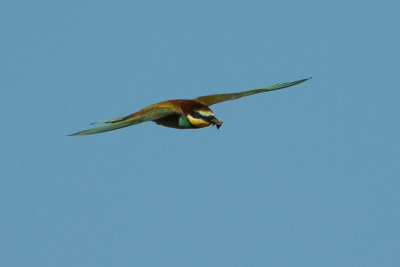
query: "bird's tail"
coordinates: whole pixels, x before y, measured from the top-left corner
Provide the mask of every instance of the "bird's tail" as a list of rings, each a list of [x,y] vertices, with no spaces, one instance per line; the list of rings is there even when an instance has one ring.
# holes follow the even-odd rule
[[[122,117],[115,118],[113,119],[100,121],[91,123],[91,125],[102,124],[106,124],[120,122],[126,119],[129,116],[124,116]]]
[[[132,125],[132,122],[123,121],[129,116],[124,116],[122,117],[115,118],[113,119],[100,121],[91,123],[91,125],[100,124],[107,124],[102,126],[86,130],[72,134],[68,135],[70,136],[83,135],[87,135],[99,133],[113,130],[125,127]]]
[[[121,121],[116,121],[102,126],[82,131],[72,134],[68,135],[70,136],[87,135],[88,135],[100,133],[114,130],[130,126],[134,124],[137,124],[141,122],[142,121],[136,120],[119,120]]]

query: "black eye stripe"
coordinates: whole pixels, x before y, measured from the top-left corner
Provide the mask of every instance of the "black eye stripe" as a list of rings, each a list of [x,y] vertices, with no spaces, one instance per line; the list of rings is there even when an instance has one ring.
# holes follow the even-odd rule
[[[194,111],[190,111],[189,113],[192,117],[202,119],[200,118],[204,118],[204,116],[203,116],[199,113]]]
[[[202,115],[198,112],[194,111],[190,111],[189,113],[192,117],[197,119],[201,119],[208,122],[213,123],[213,119],[214,119],[216,118],[212,115],[204,116]]]

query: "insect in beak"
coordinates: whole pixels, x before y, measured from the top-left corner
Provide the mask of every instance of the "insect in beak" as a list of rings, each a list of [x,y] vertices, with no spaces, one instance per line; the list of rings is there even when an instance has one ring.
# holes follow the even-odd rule
[[[223,123],[223,121],[221,121],[212,116],[210,120],[211,123],[217,127],[218,130],[222,125]]]

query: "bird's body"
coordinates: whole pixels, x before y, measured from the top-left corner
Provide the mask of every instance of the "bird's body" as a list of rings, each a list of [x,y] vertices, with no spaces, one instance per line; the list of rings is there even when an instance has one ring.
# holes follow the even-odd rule
[[[70,135],[89,135],[113,130],[137,124],[148,121],[152,121],[159,125],[172,128],[183,129],[193,129],[207,127],[211,125],[215,125],[219,129],[223,122],[215,118],[213,111],[208,107],[214,104],[264,92],[281,89],[301,83],[309,79],[304,79],[298,81],[270,86],[238,93],[226,94],[220,94],[204,96],[193,99],[181,99],[169,100],[150,105],[130,115],[109,120],[101,121],[92,124],[106,123],[106,125],[82,131]]]
[[[181,129],[189,129],[200,128],[209,126],[212,123],[207,121],[201,120],[196,120],[190,113],[191,110],[201,110],[208,111],[206,110],[212,111],[208,107],[196,101],[192,100],[187,100],[184,99],[180,100],[170,100],[155,104],[158,105],[171,104],[179,108],[182,112],[183,116],[179,114],[173,114],[153,121],[157,124],[167,127]],[[212,113],[209,114],[212,115]]]
[[[169,100],[153,104],[143,109],[124,118],[124,120],[128,120],[133,119],[144,116],[149,111],[155,108],[160,111],[163,110],[167,113],[171,109],[175,109],[179,112],[174,112],[170,114],[157,119],[151,120],[158,124],[167,127],[181,129],[189,129],[200,128],[209,126],[212,122],[197,119],[193,117],[193,113],[190,112],[194,110],[204,113],[202,114],[213,115],[212,111],[206,106],[194,100],[182,99],[175,99],[173,100]]]

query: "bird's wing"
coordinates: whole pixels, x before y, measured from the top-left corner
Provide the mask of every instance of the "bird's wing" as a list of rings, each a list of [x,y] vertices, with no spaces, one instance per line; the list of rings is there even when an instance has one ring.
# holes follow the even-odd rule
[[[281,89],[299,84],[308,80],[312,78],[306,78],[308,79],[304,79],[292,82],[278,84],[261,88],[237,93],[223,94],[217,94],[198,97],[194,99],[193,100],[197,101],[205,105],[210,106],[221,102],[238,99],[239,98],[265,92]]]
[[[169,115],[176,114],[180,114],[180,110],[178,108],[171,105],[163,105],[153,104],[137,112],[127,116],[114,119],[97,122],[91,124],[107,123],[107,125],[102,126],[82,131],[69,135],[71,136],[84,135],[88,135],[95,134],[118,129],[126,127],[144,122],[151,121],[165,117]]]

